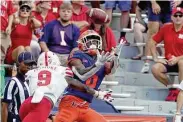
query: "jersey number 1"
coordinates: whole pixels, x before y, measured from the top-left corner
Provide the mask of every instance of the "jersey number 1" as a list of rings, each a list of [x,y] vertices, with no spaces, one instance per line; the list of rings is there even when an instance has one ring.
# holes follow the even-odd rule
[[[40,86],[45,86],[50,84],[51,80],[51,72],[46,70],[42,70],[44,71],[40,71],[38,74],[38,79],[39,81],[37,85]]]
[[[67,46],[67,45],[64,39],[65,37],[64,38],[65,32],[64,31],[60,31],[61,40],[60,45],[63,46]]]

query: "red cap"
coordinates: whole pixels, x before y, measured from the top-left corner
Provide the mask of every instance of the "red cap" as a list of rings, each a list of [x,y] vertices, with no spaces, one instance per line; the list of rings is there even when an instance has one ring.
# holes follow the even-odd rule
[[[172,10],[172,15],[173,15],[177,13],[178,13],[178,12],[183,14],[183,8],[179,7],[177,7]]]

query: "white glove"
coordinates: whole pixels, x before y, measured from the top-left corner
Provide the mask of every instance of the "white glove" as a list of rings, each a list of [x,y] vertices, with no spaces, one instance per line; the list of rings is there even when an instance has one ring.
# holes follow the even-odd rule
[[[172,122],[183,122],[181,121],[182,117],[181,114],[176,114],[174,118],[174,121]]]
[[[111,54],[116,55],[114,56],[119,56],[120,54],[121,49],[122,45],[117,45],[119,46],[113,47],[112,48]]]
[[[108,52],[104,53],[106,52],[102,51],[101,55],[97,49],[97,60],[95,64],[98,68],[98,66],[103,66],[105,63],[106,62],[110,60],[115,56],[113,55]]]
[[[111,102],[115,99],[111,97],[111,95],[112,91],[95,91],[95,92],[94,96],[98,99],[103,100],[109,102]]]

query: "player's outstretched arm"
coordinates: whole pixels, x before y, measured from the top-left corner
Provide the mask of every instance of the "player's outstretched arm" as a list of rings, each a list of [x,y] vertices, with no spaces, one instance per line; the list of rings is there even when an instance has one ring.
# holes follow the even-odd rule
[[[109,74],[114,74],[116,71],[119,65],[119,59],[121,48],[122,47],[118,46],[114,48],[113,46],[112,49],[111,54],[115,56],[114,57],[111,61],[112,65],[111,73]]]
[[[100,54],[98,51],[97,56],[97,60],[95,64],[89,67],[85,68],[86,67],[82,64],[81,60],[77,59],[74,60],[70,62],[70,64],[72,68],[72,70],[76,76],[77,76],[83,81],[87,80],[89,78],[95,74],[105,63],[106,62],[109,60],[112,60],[110,59],[114,56],[112,55],[108,52],[106,53],[102,52],[100,56]]]

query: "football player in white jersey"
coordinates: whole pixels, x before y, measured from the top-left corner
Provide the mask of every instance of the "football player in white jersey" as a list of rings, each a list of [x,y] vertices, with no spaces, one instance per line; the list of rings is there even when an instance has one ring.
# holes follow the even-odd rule
[[[88,87],[85,85],[74,79],[72,79],[72,75],[73,75],[72,71],[68,68],[60,66],[60,62],[58,57],[53,53],[49,51],[50,52],[44,52],[40,55],[38,59],[37,68],[29,71],[27,74],[27,81],[29,82],[30,94],[32,96],[25,100],[23,104],[21,105],[19,113],[21,118],[22,122],[45,122],[52,108],[57,101],[68,85],[73,85],[79,88],[84,90],[89,93],[99,98],[100,99],[104,99],[107,94],[108,97],[108,92],[97,91],[93,89]]]

